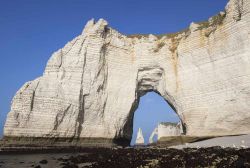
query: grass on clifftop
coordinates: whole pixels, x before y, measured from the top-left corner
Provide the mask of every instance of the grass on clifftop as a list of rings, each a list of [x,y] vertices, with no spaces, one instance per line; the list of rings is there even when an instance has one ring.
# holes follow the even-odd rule
[[[153,34],[155,36],[159,39],[160,39],[165,36],[167,38],[174,38],[183,33],[188,34],[190,30],[189,29],[188,27],[187,29],[185,29],[181,31],[175,33],[171,33],[161,34],[157,35]],[[149,36],[149,34],[130,34],[132,35],[127,35],[128,38],[136,38],[140,39],[144,37],[144,38],[148,38]]]
[[[199,24],[198,30],[206,29],[207,28],[211,27],[215,27],[219,25],[222,25],[224,20],[226,17],[226,13],[222,14],[220,13],[212,17],[210,21],[206,21],[196,23]],[[185,33],[185,36],[188,36],[190,32],[189,28],[187,28],[183,30],[175,33],[168,33],[164,34],[154,35],[155,36],[159,39],[160,39],[165,36],[166,38],[170,38],[170,39],[178,37],[179,34]],[[148,38],[149,36],[149,34],[130,34],[132,35],[127,35],[128,38],[137,38],[139,39],[144,38]]]
[[[222,25],[224,20],[226,16],[226,12],[223,16],[223,14],[218,14],[214,16],[211,18],[211,22],[207,21],[199,22],[198,24],[200,25],[198,29],[200,30],[206,28],[210,27],[211,26],[215,26]]]

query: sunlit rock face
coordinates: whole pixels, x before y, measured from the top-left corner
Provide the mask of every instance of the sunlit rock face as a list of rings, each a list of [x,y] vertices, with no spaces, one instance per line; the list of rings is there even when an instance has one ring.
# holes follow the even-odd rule
[[[158,140],[162,138],[163,137],[179,136],[181,136],[183,133],[182,127],[180,123],[171,123],[166,122],[158,124],[157,129]]]
[[[250,133],[250,24],[250,0],[231,0],[228,4],[225,11],[203,23],[192,23],[186,31],[170,35],[156,36],[152,35],[144,36],[137,35],[131,36],[126,36],[109,27],[107,22],[102,19],[95,23],[93,19],[89,21],[81,34],[52,55],[47,64],[43,76],[24,84],[22,88],[18,91],[13,99],[4,129],[4,137],[45,137],[88,138],[131,139],[133,114],[137,107],[140,96],[149,91],[155,91],[165,98],[174,108],[178,114],[185,128],[185,134],[192,136],[218,136]]]

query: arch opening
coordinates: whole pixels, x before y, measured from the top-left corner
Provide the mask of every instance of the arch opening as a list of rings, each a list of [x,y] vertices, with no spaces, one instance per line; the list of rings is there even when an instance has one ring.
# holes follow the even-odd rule
[[[143,93],[138,99],[137,106],[139,107],[135,107],[132,112],[131,110],[132,116],[132,129],[131,127],[132,136],[131,140],[130,145],[136,145],[136,140],[139,128],[141,128],[143,137],[144,139],[144,144],[140,145],[145,145],[154,144],[159,138],[165,134],[168,135],[168,133],[172,135],[173,134],[179,134],[173,130],[169,132],[168,131],[169,127],[165,125],[172,124],[172,125],[176,124],[181,123],[181,128],[183,128],[181,119],[180,118],[176,112],[176,110],[173,105],[169,102],[162,96],[161,97],[160,93],[154,90],[150,90],[148,91]],[[178,133],[180,133],[184,134],[184,128],[183,131]],[[163,128],[164,124],[166,127]],[[157,129],[160,128],[159,130]]]

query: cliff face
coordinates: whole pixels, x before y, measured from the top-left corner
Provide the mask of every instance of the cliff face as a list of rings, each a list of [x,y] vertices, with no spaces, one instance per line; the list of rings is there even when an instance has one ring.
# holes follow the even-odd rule
[[[107,22],[102,19],[95,23],[93,19],[89,21],[81,34],[52,55],[48,62],[43,76],[24,84],[22,88],[18,91],[13,99],[4,129],[4,137],[44,137],[89,138],[107,138],[111,139],[122,138],[131,140],[132,132],[133,114],[138,105],[139,97],[149,91],[155,91],[165,98],[175,109],[182,121],[186,135],[195,136],[218,136],[250,133],[250,27],[250,0],[231,0],[228,4],[225,11],[205,22],[197,24],[192,23],[187,31],[170,35],[156,36],[152,35],[144,36],[137,35],[131,36],[125,36],[109,27]]]

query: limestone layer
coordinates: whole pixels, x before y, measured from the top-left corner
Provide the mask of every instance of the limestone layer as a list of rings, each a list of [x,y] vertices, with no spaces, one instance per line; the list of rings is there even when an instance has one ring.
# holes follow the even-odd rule
[[[189,136],[217,136],[243,134],[250,133],[250,24],[250,0],[230,0],[225,11],[211,18],[207,22],[197,23],[192,23],[186,31],[161,36],[151,35],[144,36],[140,35],[126,36],[109,27],[107,22],[101,18],[97,23],[90,19],[82,33],[53,54],[49,60],[43,75],[35,80],[25,83],[13,98],[11,109],[8,115],[4,129],[4,136],[9,137],[84,138],[131,139],[133,122],[133,115],[138,105],[140,96],[151,90],[160,94],[173,107],[183,123],[185,134]]]

